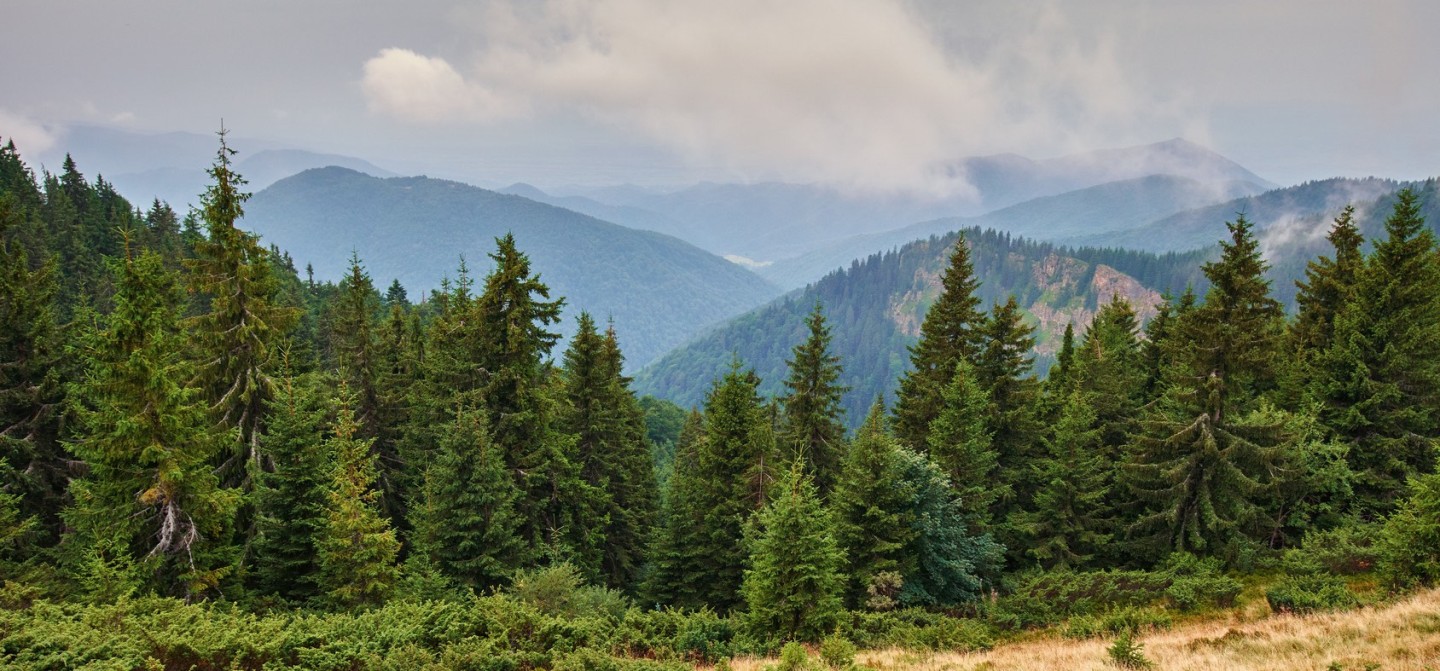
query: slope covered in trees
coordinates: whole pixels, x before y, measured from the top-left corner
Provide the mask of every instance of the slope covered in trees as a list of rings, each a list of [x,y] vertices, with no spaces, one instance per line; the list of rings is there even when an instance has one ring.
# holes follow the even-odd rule
[[[483,259],[494,238],[511,232],[546,282],[567,300],[560,332],[568,335],[578,313],[585,310],[603,323],[613,320],[632,365],[643,364],[694,335],[700,328],[747,310],[775,296],[779,291],[744,269],[669,236],[621,227],[563,209],[454,182],[419,177],[382,179],[339,168],[322,168],[287,178],[256,194],[247,205],[244,226],[313,266],[316,279],[339,280],[353,249],[380,285],[397,280],[416,298],[435,291],[444,277],[453,279],[461,255],[473,264]]]

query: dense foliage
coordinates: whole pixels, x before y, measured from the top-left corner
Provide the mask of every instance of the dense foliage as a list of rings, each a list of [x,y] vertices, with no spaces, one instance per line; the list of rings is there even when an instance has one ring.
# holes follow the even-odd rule
[[[952,238],[891,414],[873,379],[852,377],[840,326],[870,319],[811,301],[799,330],[772,337],[787,352],[780,396],[735,353],[694,411],[635,396],[616,334],[582,312],[565,350],[555,329],[562,307],[512,236],[496,238],[489,271],[477,282],[463,264],[444,290],[412,304],[402,285],[377,292],[358,257],[339,285],[302,280],[287,255],[233,229],[242,198],[222,143],[206,211],[182,226],[162,203],[142,214],[67,163],[65,176],[38,184],[10,145],[0,152],[0,419],[0,661],[17,668],[145,667],[196,668],[660,668],[825,639],[822,654],[844,660],[854,644],[956,649],[987,646],[994,631],[1062,623],[1075,635],[1126,632],[1184,611],[1229,606],[1242,589],[1233,572],[1280,568],[1290,574],[1265,595],[1276,610],[1343,608],[1357,601],[1339,574],[1377,572],[1395,590],[1440,581],[1440,476],[1435,472],[1440,390],[1440,246],[1424,223],[1431,192],[1402,191],[1368,252],[1348,210],[1333,225],[1332,253],[1309,266],[1295,319],[1283,314],[1251,224],[1238,217],[1215,257],[1197,268],[1206,290],[1167,297],[1147,325],[1120,294],[1093,305],[1090,322],[1066,329],[1049,378],[1034,373],[1035,334],[1014,294],[982,310],[989,276],[1025,288],[1027,250],[1050,249],[988,233]],[[872,396],[859,432],[846,435],[844,391],[852,379]],[[854,267],[856,276],[926,267],[903,253]]]

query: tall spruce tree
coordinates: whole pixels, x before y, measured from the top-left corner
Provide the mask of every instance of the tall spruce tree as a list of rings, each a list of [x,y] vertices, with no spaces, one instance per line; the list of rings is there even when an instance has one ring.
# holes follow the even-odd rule
[[[234,548],[230,543],[231,522],[240,499],[236,491],[222,488],[211,466],[233,436],[219,431],[207,417],[205,404],[195,389],[184,386],[191,373],[184,359],[177,319],[179,296],[174,276],[163,269],[163,261],[151,251],[135,256],[127,254],[111,263],[116,289],[113,312],[82,339],[75,354],[84,361],[85,377],[70,387],[71,407],[80,426],[70,449],[87,466],[88,473],[70,483],[74,504],[64,512],[71,530],[72,559],[80,560],[102,547],[122,561],[132,561],[151,576],[149,584],[159,592],[194,597],[212,590],[235,562]]]
[[[316,554],[316,543],[325,529],[331,462],[326,456],[321,435],[324,409],[316,391],[294,376],[285,366],[285,375],[277,380],[277,395],[268,402],[266,428],[261,440],[261,447],[269,467],[258,472],[255,483],[255,535],[250,546],[253,568],[248,577],[258,593],[297,602],[309,601],[319,595],[319,565]]]
[[[208,310],[190,319],[189,328],[196,351],[198,385],[204,390],[214,418],[221,426],[237,428],[237,443],[221,469],[229,483],[236,483],[248,478],[260,461],[259,441],[267,400],[274,395],[273,350],[298,319],[297,311],[277,304],[278,285],[265,251],[254,235],[237,229],[236,223],[243,215],[243,203],[250,195],[240,190],[246,181],[233,171],[231,156],[237,152],[227,145],[223,126],[215,162],[208,171],[213,181],[201,198],[201,213],[206,225],[207,238],[196,242],[195,257],[187,263],[191,291],[208,299]]]
[[[842,397],[848,388],[837,383],[842,370],[838,358],[830,353],[831,334],[818,301],[806,321],[809,333],[806,340],[792,349],[792,357],[787,363],[790,372],[784,383],[786,394],[780,400],[783,406],[781,444],[788,459],[802,461],[822,497],[828,496],[838,475],[844,452],[844,433]]]
[[[843,552],[836,542],[831,514],[821,505],[818,493],[800,463],[796,462],[776,483],[774,498],[756,515],[753,547],[744,576],[742,590],[747,607],[746,621],[757,635],[768,638],[815,641],[833,629],[843,611],[844,578],[841,570],[845,561]]]
[[[4,470],[0,491],[13,497],[17,515],[30,520],[36,533],[28,539],[44,547],[56,544],[63,529],[59,517],[68,480],[67,456],[60,441],[64,399],[61,331],[55,320],[56,265],[53,259],[33,268],[20,235],[23,223],[15,196],[5,192],[0,195],[0,257],[7,259],[0,267],[0,470]]]
[[[1097,425],[1096,414],[1082,391],[1074,390],[1067,396],[1054,429],[1045,440],[1046,455],[1030,464],[1037,487],[1029,509],[1013,513],[1012,526],[1023,543],[1024,552],[1046,569],[1069,569],[1086,567],[1110,544],[1112,523],[1107,502],[1113,470],[1110,459],[1101,448],[1101,432]]]
[[[931,423],[941,414],[944,391],[953,378],[956,365],[961,359],[975,364],[981,346],[979,332],[985,321],[976,292],[979,286],[970,258],[970,249],[963,235],[958,237],[941,282],[941,293],[927,312],[918,342],[910,348],[911,370],[901,379],[894,411],[894,431],[903,444],[918,450],[926,450]]]
[[[956,365],[954,374],[942,397],[943,406],[940,414],[931,425],[928,438],[928,453],[948,478],[957,495],[957,504],[962,512],[968,529],[977,533],[989,530],[994,520],[993,504],[1011,496],[1010,484],[999,479],[1000,465],[988,423],[991,406],[989,396],[977,379],[973,368],[963,358]]]
[[[1268,484],[1269,467],[1277,460],[1280,427],[1241,421],[1261,391],[1272,387],[1282,324],[1280,304],[1270,297],[1265,265],[1250,226],[1243,216],[1228,225],[1232,240],[1221,242],[1222,258],[1203,267],[1212,285],[1204,303],[1175,322],[1176,334],[1166,339],[1171,361],[1165,375],[1167,391],[1144,422],[1130,475],[1130,491],[1138,495],[1144,511],[1131,531],[1150,540],[1152,552],[1173,549],[1213,556],[1229,552],[1260,515],[1258,503]]]
[[[905,483],[900,444],[886,431],[883,404],[877,400],[846,454],[835,489],[828,502],[836,518],[836,536],[846,557],[849,583],[848,600],[851,606],[888,604],[893,596],[881,594],[881,573],[904,575],[913,572],[914,558],[907,552],[917,533],[914,520],[909,518],[915,494]],[[885,601],[868,603],[872,592]]]
[[[419,500],[412,505],[413,549],[429,557],[443,574],[460,583],[479,589],[490,588],[503,583],[527,558],[527,549],[518,532],[521,521],[517,508],[520,493],[504,464],[503,456],[488,434],[483,412],[461,407],[442,435],[437,450],[425,473]]]
[[[1041,427],[1038,416],[1039,384],[1030,373],[1033,363],[1033,328],[1024,322],[1016,299],[1012,296],[1004,303],[995,305],[980,334],[982,346],[974,371],[977,383],[985,390],[989,401],[985,423],[997,465],[991,516],[997,524],[996,535],[1000,542],[1018,547],[1019,541],[1007,526],[1009,516],[1027,504],[1036,486],[1031,477],[1029,464],[1038,457],[1035,448],[1041,441]]]
[[[705,511],[701,508],[699,492],[704,485],[699,464],[700,453],[705,437],[704,417],[700,412],[692,409],[686,416],[677,441],[671,475],[663,492],[659,524],[651,543],[649,555],[650,561],[641,591],[644,601],[654,604],[668,604],[678,607],[699,608],[705,605],[704,582],[693,577],[703,575],[702,554],[709,546],[702,543],[702,526]]]
[[[360,429],[348,390],[343,386],[332,438],[325,443],[325,449],[334,460],[330,485],[327,494],[327,507],[324,526],[315,542],[320,569],[320,585],[326,601],[341,607],[373,606],[383,603],[394,591],[399,576],[396,561],[401,547],[393,529],[379,511],[376,466],[369,439],[359,438]]]
[[[911,522],[914,537],[905,553],[915,564],[904,576],[898,600],[902,606],[916,606],[950,608],[978,599],[984,592],[988,581],[992,585],[1003,565],[1005,549],[988,534],[971,533],[969,519],[939,466],[927,456],[902,448],[904,489],[914,494],[904,518]]]
[[[1406,479],[1434,469],[1433,439],[1440,429],[1440,339],[1434,336],[1440,329],[1440,267],[1434,235],[1425,227],[1418,195],[1409,189],[1399,192],[1393,211],[1385,223],[1386,237],[1376,243],[1355,285],[1355,297],[1335,317],[1332,343],[1316,360],[1312,394],[1323,402],[1321,420],[1352,446],[1350,463],[1360,478],[1356,484],[1357,509],[1368,518],[1388,513],[1404,494]]]
[[[1363,237],[1353,219],[1355,207],[1347,206],[1335,220],[1327,238],[1333,249],[1334,258],[1323,256],[1306,264],[1305,279],[1296,281],[1298,314],[1290,329],[1290,339],[1307,360],[1329,348],[1333,338],[1336,317],[1347,304],[1353,300],[1355,288],[1365,261],[1362,251]]]

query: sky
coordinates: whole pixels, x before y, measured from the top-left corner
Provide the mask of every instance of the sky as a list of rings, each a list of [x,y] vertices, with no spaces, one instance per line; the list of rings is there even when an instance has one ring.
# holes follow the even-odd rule
[[[390,170],[486,183],[675,185],[702,180],[824,182],[870,189],[960,189],[938,167],[966,156],[1013,153],[1035,158],[1184,137],[1220,152],[1276,183],[1369,174],[1410,180],[1440,174],[1440,88],[1433,81],[1440,59],[1440,1],[1408,0],[991,2],[928,0],[554,0],[470,2],[386,1],[7,0],[0,50],[0,137],[15,138],[23,154],[63,148],[68,126],[91,123],[144,132],[213,132],[221,121],[239,135],[364,158]]]

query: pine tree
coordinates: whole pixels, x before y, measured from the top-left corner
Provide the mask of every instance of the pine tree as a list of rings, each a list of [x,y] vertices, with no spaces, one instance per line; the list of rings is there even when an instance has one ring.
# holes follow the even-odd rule
[[[235,227],[243,212],[243,203],[250,195],[239,191],[246,182],[232,170],[231,157],[236,151],[227,146],[223,127],[215,162],[208,172],[214,181],[201,197],[201,212],[207,228],[207,238],[196,243],[195,258],[188,263],[191,292],[209,298],[208,311],[191,319],[188,328],[196,347],[197,379],[210,405],[212,415],[221,426],[237,428],[237,443],[221,470],[232,484],[248,477],[260,460],[259,442],[266,402],[275,392],[271,375],[273,349],[298,319],[297,311],[276,304],[278,287],[265,251],[254,236]]]
[[[68,392],[80,427],[70,450],[89,467],[87,475],[70,483],[74,504],[64,513],[77,559],[101,545],[146,568],[154,577],[153,586],[163,593],[197,596],[214,587],[234,562],[229,532],[239,498],[235,491],[222,489],[210,466],[231,436],[217,432],[195,390],[182,384],[189,376],[177,327],[178,294],[174,278],[157,255],[146,251],[138,256],[127,255],[111,263],[117,288],[114,311],[82,339],[77,355],[85,362],[85,376]]]
[[[438,449],[425,474],[420,500],[412,507],[415,548],[433,561],[442,573],[463,584],[479,589],[493,587],[505,582],[526,557],[526,546],[517,532],[521,521],[516,508],[520,493],[503,462],[503,456],[490,439],[482,412],[461,407],[442,435]]]
[[[961,360],[976,363],[980,348],[979,332],[986,318],[979,309],[980,300],[975,294],[979,284],[975,277],[968,244],[963,235],[958,238],[942,280],[941,294],[927,312],[918,342],[910,348],[911,369],[901,380],[894,411],[895,417],[894,428],[898,438],[913,449],[926,449],[931,422],[940,415],[944,391],[953,377],[956,364]]]
[[[902,575],[913,572],[914,559],[907,552],[916,535],[915,521],[908,518],[915,495],[904,483],[899,443],[884,428],[884,405],[877,400],[846,454],[835,489],[828,502],[836,518],[836,535],[847,559],[850,605],[865,605],[868,592],[876,586],[878,574],[889,573]]]
[[[954,375],[943,396],[943,409],[930,428],[928,439],[929,454],[947,476],[957,495],[958,503],[968,528],[976,533],[988,530],[994,519],[992,505],[1010,495],[1009,483],[998,482],[999,462],[987,423],[991,406],[988,395],[980,385],[970,365],[962,359],[956,366]]]
[[[817,491],[804,472],[803,466],[798,461],[776,484],[776,496],[756,516],[755,525],[758,530],[744,578],[742,590],[748,610],[747,621],[754,632],[761,636],[792,640],[816,641],[834,627],[843,611],[844,578],[840,572],[845,558],[835,539],[830,513],[821,506]]]
[[[325,449],[334,460],[332,477],[327,495],[327,508],[324,527],[315,542],[320,569],[320,585],[326,600],[340,607],[376,605],[384,602],[395,589],[398,578],[397,557],[401,547],[393,530],[378,509],[375,458],[371,451],[370,440],[357,437],[360,429],[346,389],[342,386],[340,405],[331,439],[326,441]]]
[[[1385,223],[1386,234],[1366,260],[1355,289],[1355,298],[1336,315],[1331,346],[1317,358],[1312,395],[1323,402],[1321,419],[1344,440],[1352,444],[1351,465],[1359,477],[1356,488],[1357,508],[1364,516],[1375,517],[1388,512],[1403,495],[1407,478],[1434,470],[1433,438],[1440,429],[1440,341],[1434,334],[1440,331],[1440,264],[1433,235],[1425,227],[1417,194],[1407,189],[1399,192],[1393,211]]]
[[[316,556],[316,542],[325,528],[331,463],[326,457],[320,434],[324,411],[314,392],[288,372],[278,380],[276,396],[267,403],[267,426],[259,444],[270,467],[258,472],[255,482],[255,535],[250,546],[254,567],[249,576],[257,592],[297,602],[308,601],[319,594],[319,566]]]
[[[837,383],[841,372],[839,357],[830,354],[831,335],[818,301],[806,321],[809,332],[807,340],[793,349],[792,359],[788,360],[789,376],[784,382],[786,394],[781,400],[784,409],[782,443],[790,459],[802,462],[823,498],[829,495],[839,471],[844,452],[844,434],[842,397],[849,389]]]

